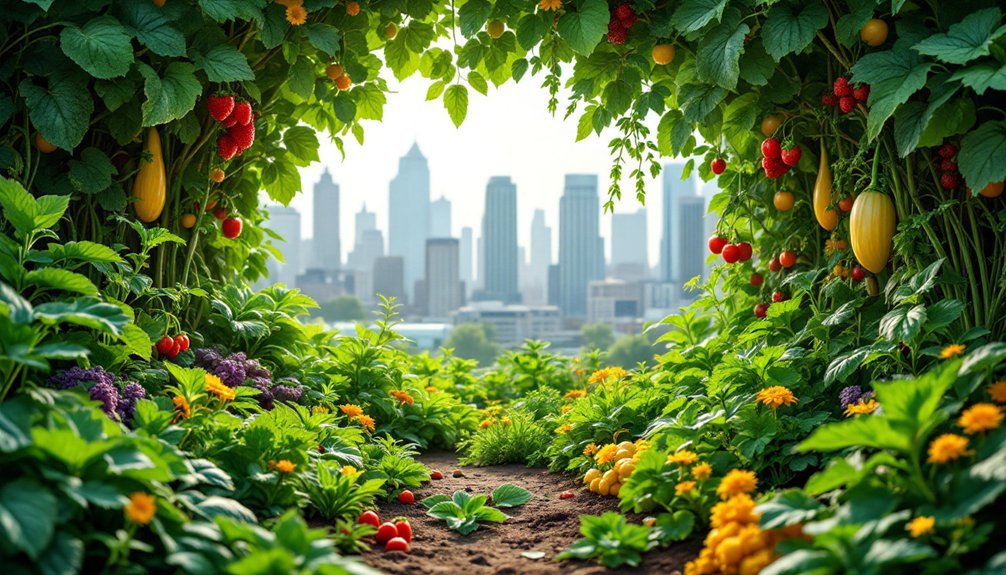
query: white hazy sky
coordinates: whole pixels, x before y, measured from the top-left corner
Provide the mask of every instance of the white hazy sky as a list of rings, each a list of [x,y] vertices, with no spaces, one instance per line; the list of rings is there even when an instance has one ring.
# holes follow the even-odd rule
[[[535,209],[544,209],[553,234],[553,252],[557,254],[558,209],[565,173],[590,173],[598,175],[600,200],[606,199],[610,161],[607,146],[613,131],[575,142],[577,113],[564,122],[565,98],[560,98],[559,114],[553,118],[546,109],[548,95],[537,77],[526,76],[519,84],[509,83],[484,95],[471,91],[467,118],[460,128],[455,128],[440,100],[424,101],[429,81],[416,75],[404,81],[387,99],[383,122],[365,122],[365,143],[361,147],[351,135],[345,138],[346,157],[344,161],[335,146],[322,134],[321,161],[301,170],[304,191],[290,203],[302,213],[302,232],[305,238],[312,236],[312,189],[327,166],[341,189],[341,234],[343,258],[353,246],[354,216],[364,204],[378,215],[378,224],[387,238],[388,186],[397,171],[398,160],[416,140],[429,163],[431,178],[431,200],[444,196],[452,202],[452,225],[457,236],[462,226],[472,226],[477,238],[484,206],[485,185],[491,175],[509,175],[517,185],[519,244],[529,248],[530,224]],[[647,185],[649,261],[656,265],[660,235],[660,176]],[[623,200],[616,205],[616,211],[632,212],[640,208],[634,197],[632,181],[623,181]],[[610,250],[610,215],[602,214],[602,234],[606,239],[606,250]]]

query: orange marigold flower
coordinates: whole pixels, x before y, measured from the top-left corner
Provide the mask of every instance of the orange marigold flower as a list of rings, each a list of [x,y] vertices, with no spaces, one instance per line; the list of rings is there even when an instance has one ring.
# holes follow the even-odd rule
[[[600,465],[604,465],[612,462],[618,450],[616,444],[606,444],[597,451],[595,458],[596,463]]]
[[[350,465],[346,465],[341,468],[341,474],[345,476],[354,476],[360,473],[356,468]]]
[[[566,423],[557,428],[556,428],[555,432],[559,434],[565,434],[569,432],[572,428],[572,424]]]
[[[307,19],[307,12],[302,5],[291,5],[286,7],[286,19],[291,25],[296,26],[304,24]]]
[[[941,350],[939,357],[942,359],[949,359],[961,355],[965,352],[966,348],[965,344],[949,344]]]
[[[127,519],[137,524],[146,525],[151,522],[156,512],[156,502],[155,497],[144,492],[134,492],[129,496],[129,500],[124,509]]]
[[[963,428],[966,433],[970,434],[983,433],[998,428],[1003,420],[1003,414],[1001,409],[996,405],[989,403],[979,403],[965,410],[958,419],[958,425]]]
[[[627,376],[628,372],[620,367],[611,367],[598,370],[593,373],[588,380],[591,385],[602,381],[611,379],[616,381]]]
[[[414,398],[407,392],[403,390],[392,390],[388,393],[401,403],[412,405],[414,402]]]
[[[504,417],[500,418],[499,423],[504,426],[507,426],[512,424],[512,420],[508,417]]]
[[[906,529],[913,538],[917,538],[932,531],[935,525],[935,518],[931,516],[920,516],[913,519],[906,525]]]
[[[697,461],[698,457],[696,453],[688,450],[681,450],[669,455],[666,460],[666,463],[671,464],[676,464],[686,466],[691,465]]]
[[[710,477],[712,472],[711,464],[705,462],[701,462],[693,466],[691,470],[694,477],[699,480],[704,480]]]
[[[375,422],[373,418],[365,414],[360,414],[353,418],[358,422],[365,428],[369,430],[373,430],[375,426]]]
[[[491,426],[494,422],[494,420],[490,419],[487,418],[480,422],[479,427],[483,429],[485,429]]]
[[[215,396],[222,401],[229,401],[235,399],[236,393],[234,389],[225,385],[217,375],[207,373],[205,379],[206,391]]]
[[[582,389],[575,389],[568,392],[564,395],[564,399],[569,400],[581,398],[587,396],[587,391]]]
[[[675,489],[676,495],[682,495],[686,493],[690,492],[694,490],[696,486],[696,481],[686,480],[688,481],[682,481],[676,484]]]
[[[932,463],[941,464],[947,463],[968,454],[968,438],[954,434],[943,434],[931,442],[928,451],[928,462]]]
[[[296,465],[292,461],[285,459],[277,461],[269,461],[268,465],[272,469],[274,469],[280,473],[285,474],[292,473],[295,469]]]
[[[731,523],[746,524],[756,523],[760,518],[760,514],[755,512],[756,505],[753,499],[749,495],[742,493],[733,496],[725,501],[720,502],[713,506],[710,517],[710,523],[713,528],[720,528]]]
[[[540,10],[545,11],[556,11],[560,9],[562,5],[562,0],[540,0],[538,5]]]
[[[855,415],[867,414],[871,414],[879,407],[879,403],[873,399],[858,402],[848,405],[844,413],[846,417],[851,417]]]
[[[561,413],[565,414],[572,410],[574,405],[570,404],[564,404],[560,409]]]
[[[429,393],[435,393],[439,391],[439,390],[440,389],[435,386],[428,386],[424,389]]]
[[[312,407],[312,414],[326,414],[330,413],[330,409],[325,406],[317,405]]]
[[[352,404],[345,404],[338,407],[343,413],[351,418],[357,417],[364,414],[363,409],[359,406]]]
[[[772,386],[759,391],[756,395],[756,401],[773,409],[774,410],[783,405],[790,405],[795,404],[799,401],[794,395],[791,390],[783,386]]]
[[[189,403],[185,397],[180,395],[177,395],[171,398],[175,407],[176,415],[174,419],[176,420],[183,419],[191,418],[191,408]]]
[[[989,385],[987,389],[989,395],[992,400],[998,403],[1006,403],[1006,379],[1001,381],[998,381]]]
[[[745,470],[733,469],[724,476],[716,490],[723,500],[735,495],[754,492],[757,486],[757,479],[754,472]]]
[[[599,448],[596,443],[591,442],[591,443],[584,447],[583,454],[586,457],[590,457],[596,453]]]

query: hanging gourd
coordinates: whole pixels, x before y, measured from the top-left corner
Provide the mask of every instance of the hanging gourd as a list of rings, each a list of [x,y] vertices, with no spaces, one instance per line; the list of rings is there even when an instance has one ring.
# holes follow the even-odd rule
[[[869,190],[856,197],[850,216],[850,234],[851,246],[857,259],[862,266],[871,272],[878,273],[885,268],[890,256],[893,238],[896,228],[896,214],[894,205],[889,195],[877,191]]]
[[[819,168],[813,194],[813,206],[815,215],[818,222],[825,230],[832,231],[837,227],[839,220],[838,212],[830,207],[832,192],[832,176],[828,162],[827,153],[822,140],[820,153]]]
[[[166,193],[166,177],[160,138],[156,129],[152,127],[147,130],[146,142],[144,148],[144,156],[149,153],[152,158],[148,162],[144,157],[140,158],[140,168],[134,181],[132,196],[137,200],[132,203],[138,219],[144,222],[150,222],[156,220],[161,214],[165,205]]]

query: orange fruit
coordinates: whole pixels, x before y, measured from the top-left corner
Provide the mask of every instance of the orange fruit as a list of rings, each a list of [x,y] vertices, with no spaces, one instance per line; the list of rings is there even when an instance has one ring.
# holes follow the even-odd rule
[[[866,22],[862,28],[860,34],[862,40],[869,46],[874,47],[884,44],[888,36],[888,24],[883,20],[874,18]]]
[[[652,57],[655,63],[659,65],[665,65],[670,63],[673,59],[675,55],[675,47],[671,44],[657,44],[652,51]]]
[[[487,28],[488,33],[493,39],[497,39],[502,36],[505,30],[504,24],[498,20],[493,20],[488,23]]]
[[[344,70],[342,66],[338,64],[332,64],[326,67],[326,74],[329,79],[335,80],[341,77],[345,74]]]
[[[345,74],[335,79],[335,83],[336,87],[340,90],[347,90],[352,84],[351,80],[349,76]]]
[[[994,198],[999,196],[1003,193],[1004,189],[1004,182],[991,182],[981,190],[979,192],[982,196],[990,198]]]
[[[793,194],[791,192],[783,190],[775,193],[773,199],[773,204],[778,211],[785,212],[789,211],[793,208],[795,201]]]
[[[55,151],[57,147],[49,142],[42,136],[40,132],[36,131],[34,136],[34,140],[35,146],[40,152],[47,154]]]
[[[187,229],[191,229],[196,223],[196,215],[189,213],[181,215],[180,222],[183,228]]]
[[[346,13],[350,16],[354,16],[358,15],[360,11],[360,7],[359,3],[355,1],[351,1],[346,4]]]
[[[166,4],[166,0],[152,0],[152,2],[155,6],[159,8],[163,7]]]
[[[387,39],[391,40],[396,36],[397,32],[397,28],[396,24],[392,22],[388,24],[385,30],[385,35]]]
[[[225,173],[222,169],[218,168],[212,168],[209,174],[209,179],[215,183],[221,183],[225,177]]]
[[[782,116],[771,114],[764,117],[760,125],[760,129],[764,136],[769,137],[773,136],[773,135],[782,123]]]

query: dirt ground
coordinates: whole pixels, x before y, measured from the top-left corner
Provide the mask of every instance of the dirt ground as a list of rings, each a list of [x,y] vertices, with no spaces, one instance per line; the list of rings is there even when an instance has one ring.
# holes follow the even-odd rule
[[[382,520],[400,516],[408,517],[413,527],[414,537],[410,554],[386,553],[379,546],[363,556],[364,562],[389,574],[462,574],[466,575],[503,574],[510,575],[648,573],[671,575],[683,570],[685,563],[697,554],[702,542],[693,540],[648,553],[640,567],[607,570],[597,564],[570,560],[557,563],[553,557],[579,538],[579,516],[583,514],[600,514],[617,508],[617,499],[601,497],[583,490],[572,477],[548,473],[545,469],[532,469],[519,465],[461,468],[466,476],[456,478],[451,475],[458,466],[456,457],[449,453],[425,454],[420,460],[431,468],[444,472],[444,479],[428,483],[416,491],[416,504],[410,506],[395,502],[384,505],[379,511]],[[448,528],[444,522],[427,516],[426,509],[419,503],[423,498],[440,493],[448,495],[459,489],[469,490],[472,494],[488,494],[502,483],[512,483],[531,491],[535,498],[523,506],[504,510],[511,518],[501,524],[482,524],[476,532],[464,537]],[[544,551],[545,557],[535,560],[520,555],[527,551]],[[577,496],[567,500],[558,499],[559,492],[573,489]]]

